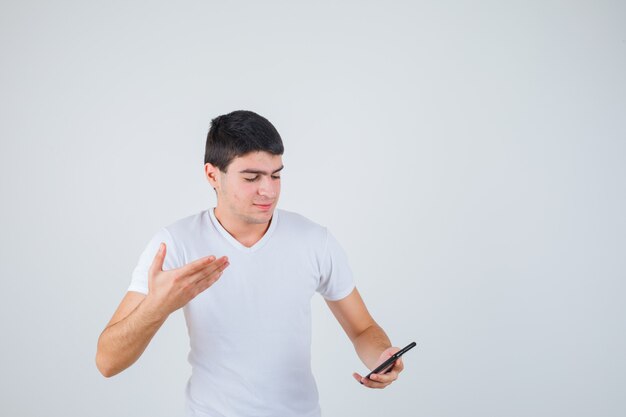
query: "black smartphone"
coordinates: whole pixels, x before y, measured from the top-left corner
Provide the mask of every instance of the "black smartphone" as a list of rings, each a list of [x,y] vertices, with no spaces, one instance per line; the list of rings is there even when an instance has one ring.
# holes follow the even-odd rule
[[[387,360],[380,365],[372,371],[365,377],[369,379],[370,375],[374,374],[385,373],[389,372],[397,360],[405,353],[409,350],[416,346],[416,342],[413,342],[408,345],[393,355]]]

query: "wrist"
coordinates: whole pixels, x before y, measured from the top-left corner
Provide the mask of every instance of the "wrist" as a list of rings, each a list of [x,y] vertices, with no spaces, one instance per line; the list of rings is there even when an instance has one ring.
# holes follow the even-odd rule
[[[166,320],[169,315],[169,312],[164,311],[162,305],[149,294],[144,299],[137,308],[141,309],[142,315],[146,321],[150,324],[160,325]]]

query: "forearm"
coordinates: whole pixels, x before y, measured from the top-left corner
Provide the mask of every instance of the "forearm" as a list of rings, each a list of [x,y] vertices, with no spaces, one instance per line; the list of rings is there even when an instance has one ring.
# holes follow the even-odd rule
[[[106,378],[118,374],[133,364],[142,354],[155,334],[168,316],[162,314],[151,308],[145,298],[127,317],[107,327],[99,337],[96,359],[97,367]]]
[[[383,351],[392,346],[390,340],[382,328],[376,324],[373,324],[364,331],[353,340],[353,344],[358,355],[362,361],[370,370],[374,369],[380,356]]]

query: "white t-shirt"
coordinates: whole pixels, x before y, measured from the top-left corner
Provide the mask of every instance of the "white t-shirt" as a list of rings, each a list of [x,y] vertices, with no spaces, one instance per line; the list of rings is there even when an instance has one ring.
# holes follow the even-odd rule
[[[339,300],[350,294],[354,288],[353,277],[344,252],[328,230],[298,214],[276,209],[266,234],[253,246],[248,249],[231,236],[216,219],[212,208],[180,220],[160,230],[144,250],[134,271],[128,290],[148,294],[148,271],[161,241],[168,247],[163,270],[178,268],[206,255],[228,256],[230,265],[217,282],[186,305],[184,311],[190,339],[189,361],[193,370],[186,389],[187,416],[204,417],[291,417],[316,417],[321,415],[316,384],[311,371],[311,318],[310,301],[316,291],[329,300]]]

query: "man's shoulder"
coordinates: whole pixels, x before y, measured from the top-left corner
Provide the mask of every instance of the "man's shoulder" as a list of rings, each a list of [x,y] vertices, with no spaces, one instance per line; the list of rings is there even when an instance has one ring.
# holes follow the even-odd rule
[[[304,216],[298,213],[285,210],[279,208],[279,227],[283,227],[287,229],[291,232],[297,233],[300,236],[313,236],[326,238],[327,228]]]
[[[279,213],[279,222],[283,223],[288,223],[291,225],[297,226],[305,228],[318,229],[325,229],[325,227],[317,223],[301,214],[294,212],[282,209],[278,209]]]
[[[179,219],[171,223],[164,227],[164,228],[173,235],[181,236],[187,234],[193,234],[198,232],[198,230],[202,230],[202,226],[208,221],[208,209],[206,209],[196,213]]]

